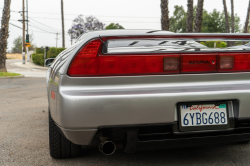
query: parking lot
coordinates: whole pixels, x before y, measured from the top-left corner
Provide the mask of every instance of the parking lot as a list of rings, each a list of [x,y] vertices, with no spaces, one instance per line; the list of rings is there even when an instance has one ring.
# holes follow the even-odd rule
[[[250,144],[242,144],[211,146],[169,150],[149,151],[137,152],[133,154],[125,154],[122,150],[118,150],[114,155],[106,156],[99,152],[97,147],[83,147],[81,157],[77,158],[60,160],[52,159],[49,154],[48,129],[48,105],[46,97],[46,89],[45,78],[16,78],[14,79],[0,79],[0,124],[1,128],[0,133],[0,157],[1,155],[0,165],[249,165],[250,163]]]

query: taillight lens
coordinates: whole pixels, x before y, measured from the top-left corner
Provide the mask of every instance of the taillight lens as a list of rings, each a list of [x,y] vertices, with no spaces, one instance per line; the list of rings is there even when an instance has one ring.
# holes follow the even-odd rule
[[[73,77],[82,76],[107,76],[112,75],[110,76],[119,75],[146,75],[150,74],[179,73],[180,71],[179,66],[179,62],[180,54],[164,54],[136,55],[101,55],[100,49],[102,46],[102,42],[98,39],[90,42],[78,53],[71,63],[68,71],[68,75]]]
[[[220,53],[219,56],[220,61],[219,68],[218,72],[250,72],[250,54],[248,53]]]
[[[233,69],[234,61],[234,56],[220,56],[220,69]]]
[[[99,39],[89,42],[82,50],[81,49],[71,63],[70,68],[69,66],[68,74],[71,76],[76,76],[89,75],[93,75],[97,74],[98,62],[98,52],[102,43]]]
[[[68,71],[68,75],[73,77],[92,76],[111,76],[134,75],[152,75],[161,74],[194,73],[206,73],[225,72],[237,72],[239,71],[250,72],[250,54],[246,53],[207,53],[199,54],[195,53],[191,54],[168,54],[164,53],[160,54],[149,53],[145,54],[128,54],[114,55],[110,54],[106,55],[101,54],[102,42],[98,39],[92,41],[87,44],[80,50],[71,63]]]
[[[178,71],[179,69],[179,57],[165,57],[164,60],[164,71]]]
[[[182,73],[189,73],[206,72],[215,72],[217,71],[216,62],[217,57],[217,53],[212,54],[210,53],[206,54],[182,54]]]

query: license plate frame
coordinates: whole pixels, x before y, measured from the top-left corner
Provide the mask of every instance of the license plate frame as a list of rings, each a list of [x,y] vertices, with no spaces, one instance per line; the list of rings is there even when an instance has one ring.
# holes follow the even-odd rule
[[[228,107],[229,107],[228,102],[224,101],[215,101],[211,102],[186,102],[178,103],[177,106],[177,112],[178,122],[179,130],[182,131],[195,131],[212,130],[219,130],[228,129],[230,126],[229,112]],[[180,110],[181,105],[201,105],[203,104],[226,104],[227,122],[227,124],[223,125],[212,125],[194,126],[189,126],[183,127],[181,121],[182,121],[181,116],[181,108]]]

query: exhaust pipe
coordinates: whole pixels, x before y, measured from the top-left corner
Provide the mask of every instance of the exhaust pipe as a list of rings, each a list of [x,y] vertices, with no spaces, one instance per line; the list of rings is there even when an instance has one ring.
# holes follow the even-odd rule
[[[100,152],[101,152],[106,155],[112,155],[116,150],[116,146],[114,142],[110,141],[104,141],[100,143],[99,148]]]

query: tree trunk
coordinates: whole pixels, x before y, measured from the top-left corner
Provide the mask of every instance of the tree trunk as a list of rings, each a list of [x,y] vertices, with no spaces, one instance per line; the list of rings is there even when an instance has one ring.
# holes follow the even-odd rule
[[[244,33],[247,33],[249,21],[250,5],[250,0],[249,0],[249,4],[247,14],[246,20],[244,28]]]
[[[234,33],[234,0],[231,0],[231,33]]]
[[[6,65],[6,56],[7,44],[7,40],[9,36],[9,26],[10,12],[10,8],[11,0],[4,0],[4,6],[2,16],[1,26],[0,35],[0,72],[7,72]]]
[[[64,14],[63,7],[64,9],[63,4],[63,0],[61,0],[61,10],[62,24],[62,47],[65,48],[65,38],[64,25]]]
[[[230,33],[229,26],[229,22],[228,15],[227,11],[226,0],[223,0],[224,10],[225,17],[226,25],[226,33]]]
[[[195,26],[195,32],[197,33],[201,33],[202,27],[202,21],[203,17],[202,19],[203,14],[203,10],[204,0],[198,0],[197,11],[196,11]]]
[[[234,25],[235,27],[234,20],[234,0],[231,0],[231,33],[234,33]],[[234,42],[232,40],[231,45],[232,46],[234,46]]]
[[[193,31],[193,0],[188,0],[187,9],[188,7],[187,11],[187,15],[186,28],[186,32],[188,33],[192,33]]]
[[[226,2],[226,0],[223,0],[224,10],[226,25],[226,33],[230,33],[229,21],[228,16]],[[231,46],[230,45],[230,41],[227,42],[227,47]]]
[[[162,30],[165,30],[169,31],[169,15],[168,4],[168,0],[161,0],[161,22]]]

